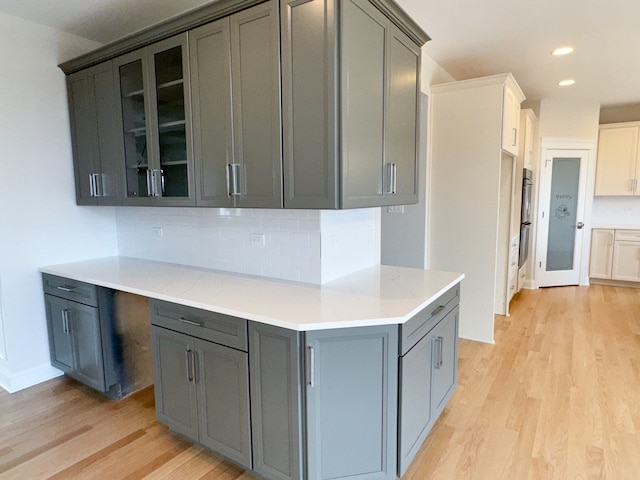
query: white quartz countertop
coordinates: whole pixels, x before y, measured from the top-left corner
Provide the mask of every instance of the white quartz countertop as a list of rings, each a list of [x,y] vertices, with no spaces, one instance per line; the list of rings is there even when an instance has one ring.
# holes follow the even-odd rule
[[[395,324],[404,323],[414,315],[464,278],[464,274],[389,266],[374,266],[321,285],[306,284],[217,271],[188,266],[123,257],[110,257],[71,263],[41,267],[42,272],[148,297],[167,301],[299,331]]]

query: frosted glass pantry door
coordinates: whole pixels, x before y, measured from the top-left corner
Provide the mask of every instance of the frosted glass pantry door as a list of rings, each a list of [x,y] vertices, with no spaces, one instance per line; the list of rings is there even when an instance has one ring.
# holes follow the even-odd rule
[[[540,273],[539,286],[554,286],[579,284],[582,253],[581,249],[582,241],[584,200],[588,151],[550,150],[543,160],[543,169],[542,173],[539,243],[539,257],[536,265]]]

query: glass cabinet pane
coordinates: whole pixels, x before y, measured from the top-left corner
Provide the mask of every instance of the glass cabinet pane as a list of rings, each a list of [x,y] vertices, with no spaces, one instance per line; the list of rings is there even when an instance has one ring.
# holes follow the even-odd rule
[[[145,108],[145,97],[142,60],[137,60],[119,67],[119,73],[124,134],[127,197],[144,197],[149,196],[147,178],[148,161],[147,134]]]
[[[189,197],[188,184],[187,141],[185,114],[184,74],[183,71],[182,46],[177,46],[168,50],[155,54],[154,58],[156,85],[159,152],[162,183],[161,188],[163,197]]]

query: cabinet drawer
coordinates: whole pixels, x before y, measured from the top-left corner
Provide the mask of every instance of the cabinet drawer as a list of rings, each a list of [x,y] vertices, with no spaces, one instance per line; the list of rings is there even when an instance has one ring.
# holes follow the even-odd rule
[[[412,319],[401,325],[400,332],[400,355],[404,355],[408,351],[426,334],[452,309],[459,304],[460,294],[460,285],[458,284],[449,290],[414,316]]]
[[[626,241],[635,241],[640,242],[640,230],[615,230],[615,240],[617,241],[621,240]]]
[[[42,274],[44,292],[55,296],[94,307],[98,307],[98,301],[97,286],[82,282],[48,274]]]
[[[163,301],[150,298],[151,324],[156,325],[199,338],[237,349],[247,351],[247,320],[226,315]]]

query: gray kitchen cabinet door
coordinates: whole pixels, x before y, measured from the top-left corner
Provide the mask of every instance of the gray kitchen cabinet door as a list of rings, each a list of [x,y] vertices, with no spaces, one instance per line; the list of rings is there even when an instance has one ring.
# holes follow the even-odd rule
[[[200,431],[199,442],[240,465],[250,469],[252,465],[250,429],[248,353],[209,342],[195,339],[195,348],[198,367],[195,374],[195,381],[198,386],[199,418]]]
[[[159,420],[173,430],[197,442],[199,430],[198,425],[196,386],[193,380],[192,353],[194,349],[193,338],[176,332],[153,326],[151,327],[153,350],[156,415]]]
[[[237,185],[236,207],[282,208],[282,170],[280,76],[279,12],[276,0],[271,0],[231,16],[231,55],[233,103],[234,145],[235,159],[232,184]]]
[[[196,202],[197,206],[220,207],[233,207],[234,198],[230,195],[229,168],[234,163],[232,111],[230,29],[230,23],[227,17],[189,32],[192,105],[194,146],[194,160],[196,172]]]
[[[66,373],[72,371],[74,366],[74,361],[72,341],[68,325],[68,313],[69,301],[47,294],[45,296],[45,303],[49,342],[51,361],[52,365]]]
[[[111,62],[106,62],[78,72],[67,77],[67,83],[76,188],[76,200],[78,205],[119,205],[121,201],[121,150],[118,140],[116,99],[113,67]]]
[[[384,155],[386,82],[385,73],[385,63],[389,22],[375,7],[366,0],[346,0],[340,3],[341,12],[341,77],[342,181],[343,194],[342,207],[349,208],[365,207],[381,204],[383,192],[383,171]]]
[[[191,101],[189,74],[189,54],[187,46],[187,34],[184,33],[153,44],[147,47],[147,57],[149,78],[150,118],[154,157],[152,164],[154,171],[151,178],[154,188],[155,203],[160,206],[195,206],[194,170],[192,148]]]
[[[117,58],[113,62],[118,82],[119,112],[118,119],[124,153],[124,186],[123,201],[124,205],[153,206],[191,206],[195,204],[192,145],[189,76],[187,37],[186,32]]]
[[[385,181],[389,183],[383,201],[384,205],[402,205],[418,202],[418,144],[419,123],[420,65],[420,48],[396,26],[391,26],[389,39],[388,72],[388,100],[386,114],[385,168],[386,172]]]
[[[397,325],[388,326],[316,331],[306,332],[306,396],[307,460],[309,480],[348,479],[372,480],[379,479],[391,480],[396,478],[397,402],[397,376],[398,346]]]
[[[272,480],[301,480],[305,478],[302,457],[304,450],[302,435],[302,375],[300,353],[300,332],[253,322],[249,322],[249,355],[251,376],[250,380],[252,426],[253,470],[259,475]]]
[[[284,0],[280,2],[281,16],[282,68],[283,126],[284,208],[320,208],[333,209],[338,208],[339,183],[338,178],[337,126],[338,104],[337,71],[337,15],[335,0]]]
[[[433,350],[432,391],[432,416],[434,419],[441,413],[454,391],[457,379],[457,346],[459,315],[459,307],[455,307],[434,329],[431,334],[433,341]]]
[[[399,360],[399,405],[398,414],[399,418],[398,459],[398,476],[402,476],[406,471],[430,430],[432,424],[431,393],[433,348],[433,339],[432,335],[426,335],[403,356]]]
[[[100,391],[106,391],[101,330],[99,312],[97,308],[69,301],[69,321],[75,359],[75,365],[71,375],[80,381]]]
[[[120,128],[123,148],[124,175],[123,184],[123,203],[133,205],[151,205],[150,197],[152,193],[150,170],[154,167],[150,165],[154,155],[154,141],[148,122],[151,117],[149,96],[148,67],[146,59],[145,50],[141,49],[119,57],[114,60],[115,75],[118,80],[117,86],[119,111],[118,124]]]

